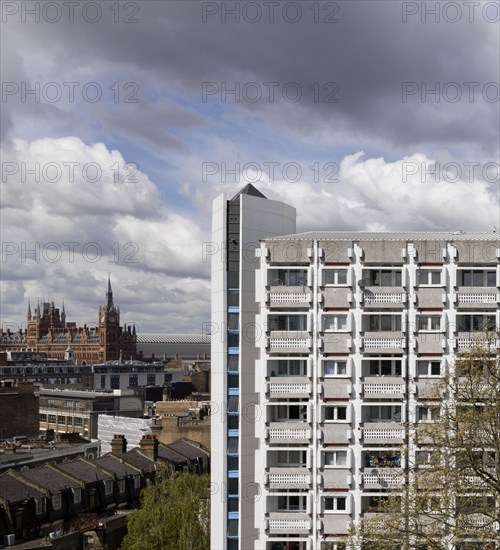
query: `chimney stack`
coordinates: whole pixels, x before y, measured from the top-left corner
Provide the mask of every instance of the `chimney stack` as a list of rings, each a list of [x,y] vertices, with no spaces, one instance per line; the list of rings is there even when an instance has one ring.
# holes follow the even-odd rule
[[[117,455],[121,455],[127,452],[127,441],[124,435],[114,434],[113,438],[111,442],[111,450],[112,454]]]
[[[140,446],[141,452],[149,458],[155,461],[158,459],[158,451],[159,443],[155,435],[149,434],[145,434],[142,438],[140,442]]]

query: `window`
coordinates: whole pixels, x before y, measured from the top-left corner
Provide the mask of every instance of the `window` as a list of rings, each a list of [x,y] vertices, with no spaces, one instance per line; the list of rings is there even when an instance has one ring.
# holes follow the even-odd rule
[[[270,272],[270,286],[300,286],[307,285],[307,270],[303,269],[282,269],[278,270],[274,270]]]
[[[269,331],[284,330],[291,330],[289,331],[298,330],[307,330],[307,315],[269,315]]]
[[[239,493],[239,481],[237,477],[229,477],[228,480],[228,494],[231,495],[238,495]]]
[[[369,421],[382,422],[401,422],[401,407],[392,405],[373,405],[371,406],[365,407],[366,411],[365,420]]]
[[[227,467],[228,471],[237,471],[239,468],[239,460],[237,456],[228,456],[227,459]]]
[[[459,270],[457,274],[457,282],[458,286],[473,287],[496,287],[496,274],[495,270]]]
[[[277,363],[277,374],[280,376],[304,376],[306,373],[306,360],[278,360]],[[276,371],[274,368],[271,372],[271,377],[276,376]],[[274,362],[269,364],[275,367],[276,364]]]
[[[61,508],[62,502],[61,494],[56,494],[52,496],[52,505],[54,510],[58,510]]]
[[[277,422],[292,420],[307,420],[307,404],[297,404],[295,405],[276,405],[271,407],[271,421],[279,421]]]
[[[228,395],[228,404],[227,409],[228,413],[238,413],[239,407],[239,403],[238,396],[234,395],[230,395],[229,397]]]
[[[228,347],[232,348],[236,348],[239,347],[239,333],[233,333],[229,332],[227,333],[228,339]]]
[[[58,414],[57,421],[60,424],[65,424],[66,422],[66,417],[64,416],[59,416]]]
[[[399,270],[385,270],[371,269],[363,271],[363,278],[367,286],[402,286],[402,272]]]
[[[148,386],[152,386],[156,385],[156,376],[153,372],[153,374],[147,374],[147,384]]]
[[[462,315],[457,315],[457,328],[458,332],[468,332],[484,330],[485,325],[488,330],[495,330],[495,318],[492,316],[477,314],[472,314],[466,315],[460,314]]]
[[[47,498],[44,497],[40,498],[35,498],[36,514],[39,515],[46,513],[46,499]]]
[[[239,428],[239,416],[237,415],[232,415],[228,416],[228,429],[231,430],[238,430]]]
[[[418,421],[420,422],[433,421],[439,419],[439,408],[435,406],[418,406],[417,411]]]
[[[238,520],[234,519],[229,519],[227,522],[227,536],[235,537],[238,536]]]
[[[228,355],[227,358],[227,364],[228,372],[238,372],[239,368],[239,356],[237,355]]]
[[[401,376],[401,360],[391,359],[372,359],[363,362],[364,364],[368,363],[368,365],[363,367],[364,376]]]
[[[74,426],[78,427],[82,427],[83,425],[83,419],[80,417],[74,417]]]
[[[323,286],[330,285],[347,285],[347,269],[325,269],[323,272]]]
[[[46,422],[47,420],[47,414],[43,413],[40,413],[40,421],[42,422]]]
[[[343,314],[336,314],[334,315],[327,315],[323,316],[323,330],[326,331],[330,330],[337,331],[342,331],[347,330],[347,315]]]
[[[134,475],[134,489],[140,489],[141,485],[141,479],[140,475]]]
[[[81,502],[81,488],[79,487],[74,487],[76,488],[72,488],[73,499],[73,503],[75,503],[76,504]]]
[[[125,480],[123,479],[119,480],[118,481],[118,489],[120,494],[126,493],[125,492]]]
[[[132,374],[130,375],[129,376],[129,387],[134,387],[138,386],[138,375],[136,374]]]
[[[306,451],[292,450],[281,450],[277,452],[277,466],[304,466],[306,463]]]
[[[233,374],[229,374],[228,379],[228,388],[238,388],[239,386],[239,375],[237,374],[231,373]]]
[[[347,466],[347,450],[336,450],[334,451],[324,451],[324,467],[343,467]]]
[[[106,375],[101,375],[100,378],[100,383],[101,389],[105,389],[106,387]]]
[[[383,314],[373,315],[374,314],[365,316],[364,323],[365,331],[377,332],[384,331],[401,331],[401,315],[395,315]]]
[[[228,330],[239,330],[239,314],[237,313],[228,313]]]
[[[441,361],[417,361],[417,368],[418,376],[440,376],[441,372]]]
[[[324,501],[324,512],[345,512],[347,509],[347,497],[323,497]]]
[[[105,495],[109,495],[112,494],[113,490],[113,481],[111,480],[106,480],[104,481]]]
[[[326,405],[324,408],[325,421],[347,421],[347,406],[343,405]]]
[[[417,331],[431,331],[435,332],[440,330],[440,325],[441,319],[440,315],[417,315]]]
[[[435,459],[434,455],[432,451],[417,451],[416,454],[416,462],[418,466],[429,466],[434,464],[435,460]]]
[[[417,276],[418,286],[439,286],[441,283],[441,271],[439,270],[422,269],[418,271]]]
[[[323,363],[324,376],[342,376],[347,374],[347,360],[324,360]]]
[[[278,496],[278,511],[306,511],[306,497],[297,495],[284,495],[282,496]]]
[[[56,415],[52,414],[49,414],[48,417],[48,422],[51,423],[56,423]]]
[[[120,379],[119,375],[111,375],[110,378],[110,383],[111,389],[119,389],[120,387]]]
[[[228,437],[228,445],[227,452],[233,454],[237,454],[238,452],[238,448],[239,438],[237,437]]]
[[[370,468],[399,468],[401,465],[401,456],[399,451],[390,450],[386,451],[379,451],[371,450],[363,453],[364,457],[364,466]]]

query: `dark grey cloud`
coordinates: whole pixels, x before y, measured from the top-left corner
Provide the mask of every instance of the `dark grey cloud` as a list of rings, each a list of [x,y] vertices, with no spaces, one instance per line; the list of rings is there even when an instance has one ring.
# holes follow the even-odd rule
[[[297,106],[278,99],[273,105],[263,101],[254,104],[243,101],[236,106],[266,117],[267,125],[299,129],[312,135],[319,131],[339,132],[362,143],[376,137],[395,149],[401,149],[442,143],[449,147],[454,143],[480,149],[487,155],[498,150],[498,102],[490,103],[483,98],[482,87],[489,82],[499,82],[498,47],[498,30],[476,10],[474,23],[468,22],[468,12],[456,24],[443,19],[437,24],[429,15],[423,24],[418,16],[409,16],[405,24],[402,20],[403,3],[395,1],[369,2],[339,2],[338,24],[315,23],[311,2],[302,2],[302,18],[295,24],[285,21],[278,6],[275,23],[269,23],[265,16],[258,23],[234,22],[229,14],[223,23],[219,14],[202,21],[203,2],[139,2],[138,24],[117,24],[102,20],[95,24],[25,24],[22,29],[31,31],[23,39],[30,48],[41,45],[54,55],[53,69],[56,74],[59,67],[121,68],[127,79],[135,79],[147,89],[153,87],[187,94],[186,98],[201,103],[201,82],[228,83],[279,82],[279,91],[286,82],[297,82],[303,90],[303,99]],[[153,107],[123,110],[121,119],[110,110],[102,120],[110,125],[172,147],[180,146],[180,141],[164,132],[161,116],[156,129],[152,128]],[[424,104],[417,93],[402,101],[402,82],[415,82],[420,88],[457,83],[465,97],[455,104],[442,98],[438,104],[429,96]],[[309,87],[314,83],[337,82],[339,103],[327,105],[321,101],[329,90],[321,91],[318,103]],[[464,82],[478,82],[473,101],[466,100]],[[185,114],[179,124],[188,128],[193,122],[193,115]],[[220,97],[209,97],[209,103],[220,103]]]

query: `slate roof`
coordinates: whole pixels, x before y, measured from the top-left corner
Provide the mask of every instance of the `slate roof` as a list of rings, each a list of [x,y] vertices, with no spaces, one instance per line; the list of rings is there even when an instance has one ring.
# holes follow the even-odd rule
[[[145,472],[151,472],[155,471],[155,464],[153,460],[152,460],[142,453],[141,453],[139,448],[135,448],[122,455],[125,462],[129,463],[133,466]]]
[[[65,473],[46,465],[37,468],[25,470],[19,473],[24,477],[30,480],[53,493],[60,492],[67,488],[80,487],[80,484]]]
[[[95,464],[117,475],[117,477],[123,478],[129,475],[133,475],[141,473],[132,465],[127,463],[120,460],[120,458],[109,453],[98,459],[93,460],[93,464]]]
[[[76,478],[88,483],[94,482],[97,480],[111,480],[112,476],[104,472],[97,467],[90,463],[89,463],[82,459],[78,459],[70,462],[58,464],[57,467],[61,469]]]
[[[24,482],[13,475],[9,471],[0,476],[0,498],[5,499],[13,503],[22,501],[28,498],[41,498],[47,495],[43,492],[29,484],[28,482]]]

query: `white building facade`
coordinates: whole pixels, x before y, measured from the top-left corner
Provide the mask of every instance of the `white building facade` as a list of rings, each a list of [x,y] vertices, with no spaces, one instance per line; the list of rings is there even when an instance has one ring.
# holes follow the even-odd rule
[[[222,385],[231,376],[231,366],[212,354],[212,366],[220,369],[218,384],[213,377],[215,407],[221,405],[219,431],[212,439],[213,494],[212,499],[212,548],[274,550],[341,549],[351,521],[375,515],[385,493],[405,482],[405,448],[412,464],[425,458],[406,425],[431,420],[439,406],[432,388],[454,362],[454,354],[471,346],[474,331],[486,324],[500,326],[500,244],[495,233],[380,233],[315,232],[263,239],[259,246],[253,286],[244,286],[251,309],[240,302],[238,325],[239,337],[238,384]],[[238,435],[237,461],[232,461],[232,434]],[[219,320],[230,326],[230,311],[221,309]],[[237,495],[237,514],[231,515],[233,495]],[[238,415],[237,423],[229,419],[232,414]]]

